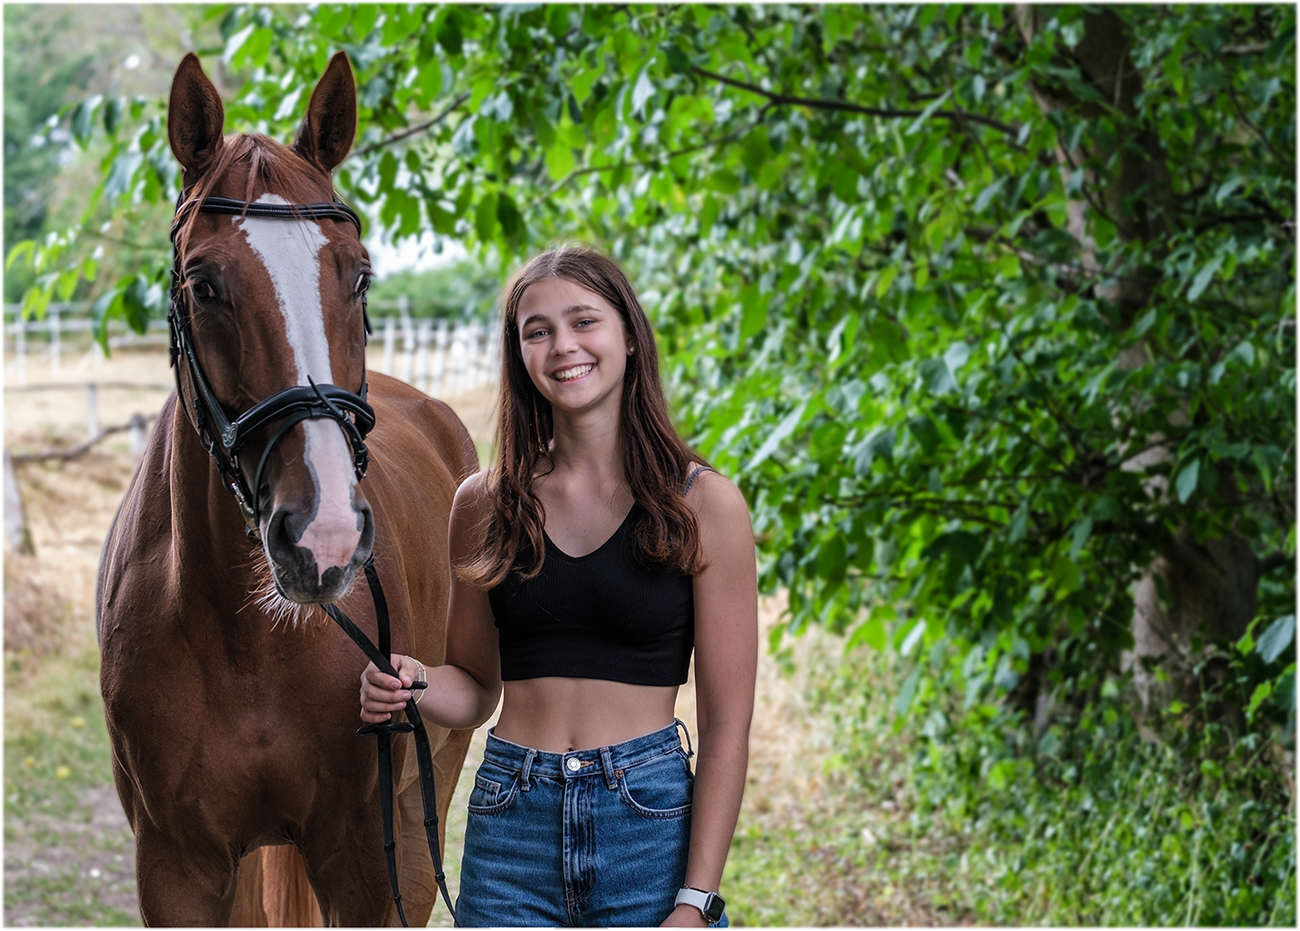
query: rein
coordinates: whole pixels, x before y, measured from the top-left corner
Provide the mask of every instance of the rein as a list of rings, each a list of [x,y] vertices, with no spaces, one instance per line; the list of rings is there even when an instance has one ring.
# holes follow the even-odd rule
[[[364,440],[375,424],[375,413],[366,400],[367,388],[364,372],[359,394],[330,384],[296,386],[277,392],[231,420],[213,393],[195,354],[190,315],[181,284],[181,259],[175,235],[191,212],[290,220],[329,219],[350,221],[361,234],[361,220],[351,208],[339,201],[301,205],[263,204],[216,197],[185,201],[183,192],[171,229],[174,258],[168,316],[171,364],[174,369],[179,403],[198,432],[202,444],[215,461],[227,488],[238,502],[248,538],[260,543],[260,489],[263,472],[271,451],[293,426],[307,419],[332,419],[339,423],[352,449],[354,471],[358,480],[365,478],[370,456]],[[399,890],[393,822],[394,806],[392,734],[411,732],[415,741],[426,836],[441,896],[455,923],[457,917],[449,895],[437,835],[438,818],[431,743],[413,697],[406,704],[407,723],[387,722],[360,728],[357,735],[378,737],[379,792],[385,856],[396,908],[403,927],[408,927]],[[376,611],[378,646],[335,604],[320,605],[325,611],[383,673],[398,677],[390,662],[390,617],[372,554],[363,568]],[[245,476],[238,457],[249,437],[275,421],[280,421],[258,463],[251,487]],[[185,404],[180,366],[182,358],[195,389],[192,412]],[[363,314],[367,336],[371,329],[363,298]],[[426,683],[416,682],[410,688],[425,689]]]
[[[438,820],[431,745],[413,695],[404,709],[409,721],[399,723],[391,721],[362,727],[356,732],[360,735],[378,737],[380,806],[385,843],[384,847],[395,904],[403,927],[409,927],[402,905],[398,884],[393,827],[393,772],[391,734],[412,732],[415,742],[426,837],[435,869],[435,879],[446,906],[456,925],[456,913],[450,899],[437,836]],[[376,607],[378,646],[342,611],[334,604],[322,604],[325,611],[381,671],[396,678],[397,674],[389,662],[390,646],[390,630],[388,609],[372,556],[365,565],[365,575]],[[410,689],[426,689],[427,683],[413,682]]]

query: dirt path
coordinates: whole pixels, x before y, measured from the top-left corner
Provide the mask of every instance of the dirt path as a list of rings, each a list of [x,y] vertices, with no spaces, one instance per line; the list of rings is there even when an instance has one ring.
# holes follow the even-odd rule
[[[134,467],[129,434],[114,435],[83,458],[68,463],[20,465],[18,472],[37,554],[34,559],[9,556],[6,577],[6,728],[12,728],[10,713],[36,703],[27,671],[13,671],[14,655],[81,655],[92,679],[97,666],[93,633],[94,581],[102,541]],[[61,806],[32,808],[5,804],[5,923],[14,926],[139,923],[135,897],[133,840],[114,790],[106,757],[98,765],[103,777],[69,794]],[[119,352],[113,359],[79,369],[67,362],[57,375],[29,362],[25,386],[6,380],[4,440],[11,452],[70,446],[86,437],[86,381],[98,381],[100,427],[127,422],[133,414],[156,414],[171,387],[165,354]],[[752,740],[751,789],[742,818],[767,819],[773,810],[791,810],[816,791],[814,756],[825,751],[825,738],[817,733],[797,691],[763,650],[760,665],[759,701]],[[454,897],[458,876],[465,805],[486,732],[481,728],[465,764],[448,826],[447,865]],[[487,390],[449,400],[485,454],[493,425],[492,392]],[[693,692],[683,688],[677,711],[695,734]],[[775,622],[779,606],[767,603],[762,610],[764,628]],[[451,925],[441,909],[435,910],[432,925]]]

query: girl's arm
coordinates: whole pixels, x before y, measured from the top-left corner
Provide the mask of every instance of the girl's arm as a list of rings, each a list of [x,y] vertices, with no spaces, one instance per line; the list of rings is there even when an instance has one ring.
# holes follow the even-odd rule
[[[445,664],[427,669],[427,688],[418,705],[422,717],[438,725],[453,729],[478,727],[494,712],[501,692],[500,664],[496,629],[486,593],[459,580],[453,569],[448,603]],[[361,719],[368,724],[388,721],[392,712],[401,710],[411,695],[409,685],[419,677],[420,665],[415,658],[395,654],[390,660],[398,674],[397,679],[379,671],[371,662],[361,675]],[[450,519],[449,536],[450,561],[453,567],[472,553],[478,527],[487,510],[484,474],[479,473],[466,480],[457,490]]]
[[[720,892],[721,878],[738,817],[748,764],[748,740],[754,701],[758,643],[756,565],[752,527],[746,503],[737,487],[715,472],[702,473],[691,501],[696,509],[707,568],[694,578],[695,634],[695,682],[699,749],[693,800],[689,854],[685,885],[705,891]],[[700,909],[681,904],[670,915],[665,925],[704,926]]]

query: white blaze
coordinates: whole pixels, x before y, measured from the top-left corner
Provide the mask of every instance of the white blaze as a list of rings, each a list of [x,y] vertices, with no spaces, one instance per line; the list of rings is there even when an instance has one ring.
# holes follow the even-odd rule
[[[281,310],[299,385],[308,385],[308,375],[319,385],[334,383],[320,297],[320,251],[329,241],[315,222],[246,217],[234,219],[267,269]],[[353,488],[356,482],[349,446],[339,426],[332,420],[304,420],[306,435],[304,459],[316,485],[317,512],[297,543],[313,553],[319,572],[348,563],[359,543],[361,531],[358,516],[353,507]],[[287,204],[279,195],[265,194],[256,203]]]

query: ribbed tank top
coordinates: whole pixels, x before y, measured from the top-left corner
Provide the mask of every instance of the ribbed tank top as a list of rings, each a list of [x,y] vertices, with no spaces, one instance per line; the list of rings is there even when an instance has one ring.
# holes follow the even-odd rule
[[[581,557],[568,556],[544,534],[545,556],[540,572],[526,581],[514,572],[487,593],[498,631],[502,680],[510,681],[549,676],[601,679],[639,685],[672,686],[686,683],[694,641],[693,578],[687,574],[644,567],[637,559],[633,530],[642,508],[635,503],[614,534],[597,549]],[[521,558],[531,558],[531,546],[525,541]]]

